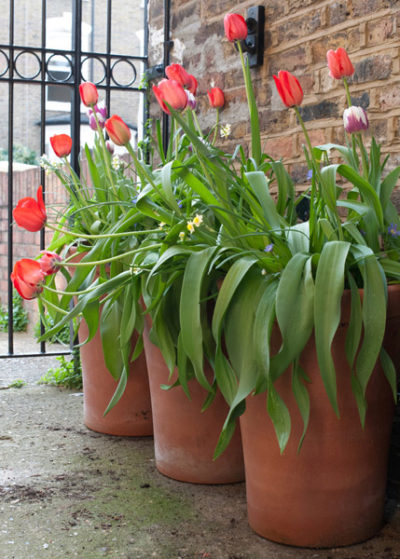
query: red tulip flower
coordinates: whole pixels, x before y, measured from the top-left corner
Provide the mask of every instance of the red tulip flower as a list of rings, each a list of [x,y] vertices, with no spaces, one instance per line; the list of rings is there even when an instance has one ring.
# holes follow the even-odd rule
[[[197,81],[195,77],[187,72],[180,64],[173,64],[166,67],[165,72],[168,79],[177,81],[179,83],[185,88],[189,90],[195,96],[197,89]]]
[[[50,137],[50,142],[54,152],[59,158],[68,156],[71,152],[72,146],[72,139],[69,135],[65,134],[58,134]]]
[[[327,61],[330,72],[330,76],[335,79],[341,79],[342,77],[354,75],[353,74],[355,70],[345,49],[340,46],[336,51],[330,50],[327,53]]]
[[[131,136],[131,132],[129,128],[121,118],[117,115],[113,115],[108,119],[106,120],[105,127],[108,134],[112,142],[118,146],[122,146],[129,143]]]
[[[216,108],[221,108],[223,107],[225,102],[223,90],[218,87],[215,87],[207,91],[207,93],[209,101],[211,107]]]
[[[13,211],[13,217],[18,225],[31,232],[36,232],[42,229],[47,219],[46,208],[43,199],[42,185],[38,187],[37,194],[37,200],[31,197],[27,197],[20,199],[17,205]]]
[[[243,40],[247,37],[248,31],[246,22],[242,15],[234,13],[230,13],[225,15],[224,20],[224,24],[225,34],[228,40],[232,42],[237,41]]]
[[[62,259],[59,254],[49,251],[45,250],[40,252],[41,256],[39,262],[41,269],[46,276],[48,275],[55,274],[58,270],[60,266]]]
[[[21,259],[15,263],[13,271],[11,275],[11,279],[15,288],[24,299],[30,300],[38,296],[43,290],[43,286],[45,275],[41,268],[40,264],[37,260],[27,259]]]
[[[166,103],[176,110],[182,110],[187,106],[188,100],[187,94],[182,86],[178,81],[169,79],[163,79],[157,86],[153,85],[153,91],[163,111],[170,115],[169,110],[165,103]]]
[[[98,93],[96,85],[90,82],[85,82],[79,85],[79,90],[81,99],[83,104],[88,107],[93,107],[97,103],[98,99]]]
[[[279,94],[284,104],[288,107],[298,106],[301,104],[303,97],[303,92],[299,82],[297,78],[290,73],[286,71],[279,71],[277,76],[273,76]]]

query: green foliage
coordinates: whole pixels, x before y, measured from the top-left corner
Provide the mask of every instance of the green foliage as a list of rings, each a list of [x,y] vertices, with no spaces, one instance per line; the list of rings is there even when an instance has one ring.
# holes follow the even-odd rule
[[[66,324],[55,334],[47,338],[47,343],[61,343],[67,345],[70,343],[70,329],[68,324]],[[54,326],[54,320],[48,313],[45,317],[45,332]],[[38,341],[41,336],[41,323],[39,319],[34,327],[34,338]]]
[[[13,331],[16,332],[26,331],[28,323],[28,314],[23,305],[23,300],[15,289],[13,292]],[[8,330],[8,309],[5,307],[0,307],[0,331],[7,332]]]
[[[21,388],[27,384],[24,380],[18,379],[16,379],[16,380],[9,384],[8,387],[9,388]]]
[[[51,368],[39,379],[39,384],[46,384],[54,386],[60,386],[72,389],[82,389],[82,374],[79,360],[79,356],[68,361],[63,354],[56,358],[60,365],[59,367]]]
[[[37,155],[35,151],[25,146],[18,144],[13,144],[13,161],[31,165],[39,165],[39,161]],[[8,149],[0,149],[0,161],[4,160],[8,160]]]

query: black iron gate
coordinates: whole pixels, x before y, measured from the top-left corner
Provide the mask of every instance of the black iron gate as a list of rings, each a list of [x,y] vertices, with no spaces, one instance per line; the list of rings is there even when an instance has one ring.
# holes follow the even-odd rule
[[[8,171],[7,186],[1,193],[2,201],[7,200],[7,230],[3,229],[0,243],[6,244],[7,274],[9,279],[14,263],[14,237],[12,211],[17,201],[15,197],[13,155],[17,127],[21,120],[21,107],[16,105],[16,88],[25,87],[40,88],[40,108],[34,107],[38,111],[37,128],[40,155],[46,152],[46,131],[54,122],[67,124],[74,145],[70,163],[77,171],[80,146],[81,127],[86,123],[80,111],[79,84],[83,81],[93,81],[104,95],[109,114],[118,111],[118,107],[114,107],[113,92],[127,92],[131,96],[122,103],[124,107],[129,106],[135,95],[137,100],[142,95],[142,116],[131,124],[139,134],[147,118],[146,95],[140,80],[147,70],[147,42],[148,36],[147,13],[147,0],[133,0],[129,3],[124,0],[34,0],[27,3],[16,0],[8,0],[8,38],[0,40],[0,87],[7,88],[8,104],[1,109],[8,114],[8,127],[7,138],[3,139],[8,156]],[[32,4],[40,4],[38,20],[31,36],[40,37],[36,44],[20,44],[16,35],[16,24],[20,25],[21,15],[19,11],[26,9]],[[7,291],[8,325],[8,353],[2,353],[0,357],[41,356],[47,353],[44,341],[40,345],[40,351],[36,353],[14,352],[13,311],[13,287],[8,279]],[[130,9],[133,15],[135,8],[142,16],[141,24],[136,31],[137,41],[142,51],[133,55],[123,53],[131,50],[133,29],[125,24]],[[46,173],[40,169],[40,181],[46,194]],[[45,231],[40,231],[40,250],[45,246]],[[57,118],[50,119],[49,113],[55,113]],[[104,48],[96,49],[96,44],[100,44]],[[32,25],[26,17],[26,26]],[[64,23],[64,28],[54,29]],[[125,37],[120,35],[126,29]],[[103,19],[99,23],[99,13]],[[56,13],[57,3],[60,11]],[[53,105],[60,109],[54,111]]]

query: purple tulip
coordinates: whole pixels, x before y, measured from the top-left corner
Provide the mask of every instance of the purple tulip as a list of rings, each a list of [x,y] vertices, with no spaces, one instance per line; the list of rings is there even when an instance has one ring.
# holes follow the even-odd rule
[[[352,106],[344,110],[343,116],[344,126],[347,133],[351,134],[365,130],[369,128],[369,124],[366,112],[362,107],[356,106]]]

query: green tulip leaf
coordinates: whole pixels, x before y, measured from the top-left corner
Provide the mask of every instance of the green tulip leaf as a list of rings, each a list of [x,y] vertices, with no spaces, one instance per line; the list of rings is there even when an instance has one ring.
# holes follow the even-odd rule
[[[337,416],[339,416],[339,412],[337,400],[337,392],[335,367],[331,353],[331,345],[340,321],[341,313],[341,300],[344,288],[344,275],[345,265],[349,250],[351,244],[341,241],[332,241],[324,245],[318,264],[315,283],[314,314],[314,327],[317,356],[320,370],[327,394]]]

